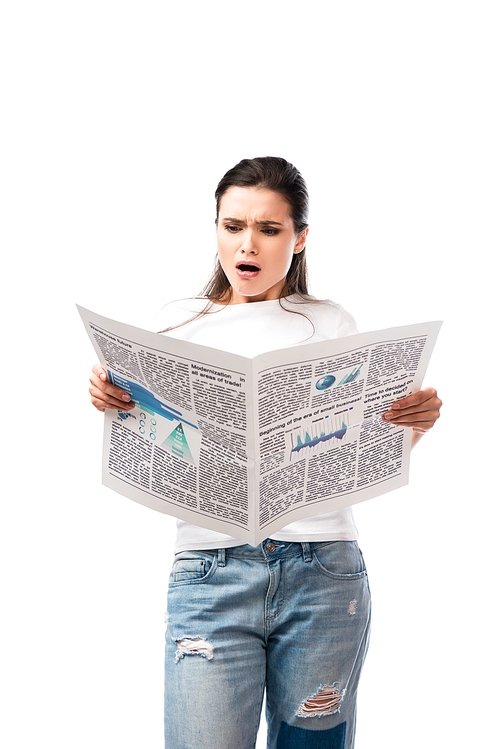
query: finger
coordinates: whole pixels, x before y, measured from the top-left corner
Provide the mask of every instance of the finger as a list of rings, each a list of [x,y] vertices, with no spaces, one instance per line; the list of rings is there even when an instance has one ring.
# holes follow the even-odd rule
[[[109,396],[110,396],[118,401],[129,402],[131,401],[131,397],[129,393],[115,386],[108,382],[104,382],[94,373],[89,379],[94,388]]]
[[[113,408],[115,407],[98,398],[91,395],[91,402],[92,404],[98,411],[103,412],[108,408]]]
[[[424,433],[432,429],[435,424],[435,420],[427,420],[429,421],[411,422],[399,422],[396,426],[401,426],[412,429],[417,432]]]
[[[390,410],[400,410],[419,406],[427,401],[437,397],[437,391],[432,388],[425,388],[427,389],[420,390],[404,398],[395,401]]]
[[[100,380],[104,382],[107,381],[107,372],[101,365],[97,364],[93,367],[92,371]]]
[[[408,416],[408,415],[421,413],[429,410],[433,410],[433,405],[434,405],[432,401],[427,401],[419,405],[402,409],[397,409],[394,405],[387,410],[391,412],[396,416]]]
[[[108,396],[104,395],[99,391],[97,391],[91,387],[89,390],[91,397],[91,402],[94,407],[101,411],[108,409],[126,411],[133,410],[135,403],[125,403],[112,399]]]
[[[439,411],[425,411],[418,414],[403,416],[386,417],[384,414],[384,420],[389,422],[398,426],[412,426],[419,427],[423,424],[429,423],[434,424],[439,419],[440,415]]]
[[[383,417],[386,421],[392,421],[399,417],[409,417],[415,414],[421,414],[427,412],[436,412],[439,414],[440,407],[443,405],[436,392],[433,388],[428,388],[398,401],[393,404]]]
[[[401,410],[396,410],[392,407],[382,415],[385,419],[394,421],[399,420],[422,420],[426,415],[435,414],[439,415],[442,402],[436,398],[425,402],[419,406]]]
[[[105,385],[94,375],[90,379],[90,383],[89,392],[91,396],[91,401],[94,406],[100,410],[104,407],[126,410],[132,409],[135,405],[130,399],[130,395],[109,384]]]

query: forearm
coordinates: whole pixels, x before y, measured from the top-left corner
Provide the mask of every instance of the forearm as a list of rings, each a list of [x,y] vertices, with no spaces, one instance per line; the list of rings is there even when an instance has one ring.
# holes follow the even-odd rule
[[[424,433],[413,430],[412,435],[411,448],[412,450],[415,446],[421,439],[424,435]]]

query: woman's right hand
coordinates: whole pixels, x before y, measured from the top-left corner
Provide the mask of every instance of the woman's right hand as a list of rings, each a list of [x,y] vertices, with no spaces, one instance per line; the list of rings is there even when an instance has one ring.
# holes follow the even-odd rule
[[[101,365],[97,364],[93,367],[90,379],[91,385],[89,389],[92,405],[98,410],[102,412],[107,408],[118,410],[131,410],[136,406],[130,399],[130,394],[111,384],[108,380],[107,374]]]

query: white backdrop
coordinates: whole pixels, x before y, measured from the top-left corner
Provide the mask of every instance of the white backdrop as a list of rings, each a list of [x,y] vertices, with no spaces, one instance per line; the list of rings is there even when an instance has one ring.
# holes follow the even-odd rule
[[[163,619],[175,521],[114,494],[100,485],[101,416],[90,407],[87,386],[94,355],[75,310],[75,301],[103,314],[146,327],[165,301],[199,292],[210,272],[215,251],[213,191],[221,175],[243,157],[281,155],[299,166],[311,190],[311,227],[307,249],[313,294],[337,300],[356,316],[360,331],[441,318],[445,320],[425,384],[436,386],[444,402],[441,421],[414,451],[409,487],[358,506],[355,511],[374,598],[374,631],[360,692],[357,749],[490,746],[496,731],[498,668],[497,589],[493,551],[498,521],[496,396],[497,338],[499,159],[499,26],[495,2],[331,2],[226,2],[175,4],[166,2],[18,0],[0,11],[1,102],[2,388],[4,406],[1,534],[3,746],[15,749],[46,743],[53,749],[162,749]]]

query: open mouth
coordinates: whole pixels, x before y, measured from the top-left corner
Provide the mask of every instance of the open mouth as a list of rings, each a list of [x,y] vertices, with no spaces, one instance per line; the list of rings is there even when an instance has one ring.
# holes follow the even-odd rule
[[[260,265],[257,265],[257,263],[250,263],[245,260],[240,260],[236,265],[236,270],[241,273],[257,273],[261,270]]]
[[[239,270],[253,272],[260,270],[257,266],[250,264],[239,264],[238,267]]]
[[[236,268],[238,275],[245,277],[253,277],[257,275],[261,269],[257,264],[246,262],[241,262],[241,261],[237,263]]]

